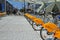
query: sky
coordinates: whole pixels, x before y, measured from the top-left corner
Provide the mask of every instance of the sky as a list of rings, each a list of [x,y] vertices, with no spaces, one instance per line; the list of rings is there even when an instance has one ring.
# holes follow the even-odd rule
[[[11,0],[7,0],[9,3],[13,5],[13,7],[17,8],[18,9],[22,9],[24,6],[24,2],[18,2]],[[26,4],[27,6],[27,3]]]

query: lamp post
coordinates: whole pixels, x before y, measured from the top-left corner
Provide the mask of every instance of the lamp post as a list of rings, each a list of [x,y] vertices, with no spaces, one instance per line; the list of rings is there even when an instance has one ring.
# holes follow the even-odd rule
[[[25,9],[25,0],[24,1],[24,14],[26,10]]]
[[[5,13],[6,11],[6,0],[5,1]]]
[[[34,12],[35,15],[35,2],[33,0],[33,4],[34,8],[33,6]]]
[[[56,0],[55,1],[56,3]]]
[[[34,15],[35,13],[35,1],[32,0],[34,8],[33,7],[34,11]]]

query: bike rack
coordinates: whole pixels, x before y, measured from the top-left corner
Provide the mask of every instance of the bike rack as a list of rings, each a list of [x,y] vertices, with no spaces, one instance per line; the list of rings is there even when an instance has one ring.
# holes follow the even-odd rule
[[[43,26],[43,28],[44,28],[49,32],[53,32],[58,28],[57,25],[53,24],[55,23],[49,22],[47,24],[46,22]]]
[[[60,30],[57,25],[51,22],[48,22],[44,24],[44,22],[40,19],[35,17],[35,16],[33,16],[27,13],[27,14],[24,15],[27,19],[30,19],[28,21],[31,21],[32,23],[31,22],[32,26],[35,31],[40,31],[40,35],[43,40],[46,40],[42,37],[43,34],[42,34],[42,30],[44,30],[45,29],[47,32],[48,35],[52,35],[52,33],[54,38],[53,40],[60,39]],[[34,25],[36,25],[38,27],[38,26],[42,26],[40,27],[41,29],[36,29],[36,28],[34,28]],[[36,23],[34,24],[34,23]]]
[[[44,23],[41,19],[37,18],[33,20],[32,26],[36,31],[40,31],[40,30],[42,26],[43,24],[44,26]],[[35,22],[35,24],[38,28],[37,30],[34,25],[34,24]]]
[[[37,29],[33,26],[36,25],[37,27],[43,25],[44,23],[41,19],[37,18],[36,17],[29,14],[25,14],[25,16],[27,19],[32,26],[32,28],[36,31],[40,31],[40,29],[41,28]],[[29,19],[30,20],[28,20],[28,19]],[[34,23],[35,23],[36,24],[34,24]]]
[[[60,29],[57,29],[54,34],[54,36],[55,38],[60,39]]]
[[[42,27],[46,30],[48,35],[52,35],[53,33],[54,40],[59,39],[60,40],[60,28],[59,30],[58,26],[51,22],[47,22],[49,23],[45,23]],[[41,29],[40,32],[41,38],[44,40],[46,40],[42,37],[43,35],[41,33],[41,31],[44,29]]]

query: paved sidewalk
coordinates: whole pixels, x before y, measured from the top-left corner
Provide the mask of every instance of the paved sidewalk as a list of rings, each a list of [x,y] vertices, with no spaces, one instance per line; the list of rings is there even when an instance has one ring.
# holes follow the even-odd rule
[[[0,40],[41,40],[40,37],[40,36],[36,31],[35,32],[31,26],[23,16],[5,16],[7,17],[3,17],[0,21]]]

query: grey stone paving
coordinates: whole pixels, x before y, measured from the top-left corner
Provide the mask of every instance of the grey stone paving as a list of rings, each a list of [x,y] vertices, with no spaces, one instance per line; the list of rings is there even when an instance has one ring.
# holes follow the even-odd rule
[[[0,21],[0,40],[41,40],[39,35],[36,31],[35,32],[31,26],[23,16],[5,16],[7,17],[2,17]]]

